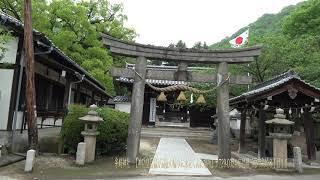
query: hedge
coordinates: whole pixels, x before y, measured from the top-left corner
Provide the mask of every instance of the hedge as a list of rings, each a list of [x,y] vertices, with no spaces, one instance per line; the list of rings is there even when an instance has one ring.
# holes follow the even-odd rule
[[[125,150],[126,146],[126,142],[128,131],[129,114],[113,109],[106,107],[100,108],[97,111],[100,117],[102,117],[104,121],[98,125],[98,130],[100,133],[97,137],[97,153],[102,154],[110,154],[119,153]],[[61,133],[61,136],[63,140],[64,146],[65,151],[72,154],[76,152],[77,145],[79,142],[83,142],[83,138],[80,132],[84,130],[84,123],[78,119],[86,115],[89,109],[84,106],[80,105],[73,105],[69,107],[69,112],[64,121]]]

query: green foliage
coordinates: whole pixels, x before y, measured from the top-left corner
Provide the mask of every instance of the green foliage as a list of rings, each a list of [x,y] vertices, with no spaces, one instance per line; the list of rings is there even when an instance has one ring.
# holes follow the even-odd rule
[[[106,0],[79,1],[67,0],[54,0],[50,1],[42,0],[33,0],[33,24],[34,28],[46,34],[56,45],[76,62],[83,67],[106,87],[107,92],[110,94],[115,94],[113,85],[112,78],[106,73],[113,63],[113,59],[103,45],[100,34],[105,33],[109,34],[117,38],[127,41],[132,41],[136,34],[134,30],[129,28],[124,27],[124,23],[128,18],[122,13],[123,9],[122,5],[118,4],[111,4]],[[0,2],[0,9],[5,12],[21,20],[22,8],[23,0],[6,0]]]
[[[68,114],[64,120],[61,132],[61,136],[63,140],[64,144],[64,148],[65,146],[71,153],[75,153],[76,152],[77,144],[82,141],[83,141],[83,137],[81,135],[81,131],[85,130],[84,129],[84,123],[77,119],[84,116],[88,113],[88,109],[84,106],[78,105],[73,105],[69,107],[69,111]]]
[[[109,108],[103,108],[98,110],[99,115],[104,119],[104,122],[99,125],[98,130],[100,131],[100,135],[97,138],[97,148],[101,149],[103,153],[115,152],[119,152],[125,149],[126,145],[126,141],[128,134],[128,127],[130,115],[128,113],[122,112],[121,111]]]
[[[195,49],[208,49],[209,48],[207,44],[205,43],[207,42],[203,42],[203,44],[200,40],[199,42],[197,42],[194,44],[192,48]]]
[[[129,114],[113,109],[105,107],[97,110],[98,114],[102,117],[104,121],[98,126],[98,130],[100,133],[97,137],[97,151],[100,153],[118,153],[124,150],[126,145],[126,141],[128,130]],[[83,140],[81,133],[84,129],[84,123],[79,120],[79,118],[86,115],[89,109],[83,106],[78,105],[71,106],[68,114],[64,121],[61,133],[61,136],[64,142],[64,146],[68,149],[69,153],[76,153],[77,144]]]
[[[9,38],[12,38],[11,34],[5,29],[0,27],[0,63],[1,61],[4,57],[4,55],[7,50],[4,45],[11,39]]]
[[[289,35],[291,37],[298,37],[302,35],[306,35],[319,36],[320,34],[320,0],[310,0],[308,1],[302,5],[297,7],[293,13],[285,19],[285,21],[283,25],[284,29],[284,33]]]

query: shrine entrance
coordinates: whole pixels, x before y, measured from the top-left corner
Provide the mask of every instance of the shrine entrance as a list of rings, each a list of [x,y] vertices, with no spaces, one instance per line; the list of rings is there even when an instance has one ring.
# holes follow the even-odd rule
[[[208,83],[216,83],[217,101],[217,115],[219,122],[218,147],[219,145],[218,155],[220,159],[231,159],[230,138],[229,105],[229,84],[251,84],[252,78],[248,76],[231,75],[228,71],[228,64],[238,64],[252,62],[253,58],[259,56],[261,52],[261,46],[256,46],[248,48],[221,50],[200,50],[186,49],[168,48],[125,42],[107,35],[102,35],[104,45],[114,54],[136,58],[135,69],[112,68],[110,72],[113,77],[124,77],[134,79],[132,92],[131,113],[131,121],[129,125],[127,144],[127,153],[128,161],[131,165],[136,163],[139,151],[144,97],[146,79],[153,79],[177,81],[197,82]],[[147,59],[154,60],[171,61],[178,62],[178,67],[176,72],[164,72],[160,70],[147,70]],[[187,71],[188,63],[217,64],[217,74],[208,75]],[[197,90],[185,85],[178,86],[180,91],[184,91],[188,90],[195,91]],[[163,92],[170,87],[161,88],[153,86],[153,89]]]

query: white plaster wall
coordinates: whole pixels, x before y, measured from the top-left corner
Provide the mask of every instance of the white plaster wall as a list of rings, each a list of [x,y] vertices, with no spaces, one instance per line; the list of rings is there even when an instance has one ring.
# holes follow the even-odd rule
[[[119,104],[115,104],[115,109],[120,110],[120,111],[130,113],[131,109],[131,103],[117,103]]]
[[[0,62],[2,63],[6,63],[15,64],[16,60],[17,51],[18,43],[18,39],[19,38],[15,37],[11,39],[5,44],[0,44],[0,46],[6,48],[4,55],[4,57]],[[1,54],[1,49],[0,52]]]
[[[0,111],[0,130],[6,130],[7,128],[8,119],[10,102],[11,97],[11,93],[13,78],[14,70],[10,69],[0,69]]]

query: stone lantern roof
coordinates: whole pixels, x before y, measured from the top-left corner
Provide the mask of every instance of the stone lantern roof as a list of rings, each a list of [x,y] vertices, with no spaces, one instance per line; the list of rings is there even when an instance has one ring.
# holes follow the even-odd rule
[[[98,109],[97,105],[94,104],[89,106],[90,110],[86,116],[79,118],[80,120],[91,123],[99,123],[103,121],[104,120],[100,117],[99,117],[97,112],[96,111],[97,107]]]
[[[286,116],[284,114],[284,110],[279,108],[277,109],[276,110],[276,114],[274,115],[274,119],[268,120],[264,122],[267,124],[271,124],[286,125],[292,125],[295,123],[292,121],[290,121],[286,119],[285,120]]]

